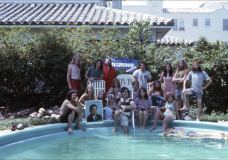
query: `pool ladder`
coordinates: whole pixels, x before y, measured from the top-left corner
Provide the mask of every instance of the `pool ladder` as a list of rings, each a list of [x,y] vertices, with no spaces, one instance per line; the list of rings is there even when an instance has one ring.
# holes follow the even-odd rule
[[[135,128],[134,115],[134,110],[132,110],[132,126],[134,130]]]

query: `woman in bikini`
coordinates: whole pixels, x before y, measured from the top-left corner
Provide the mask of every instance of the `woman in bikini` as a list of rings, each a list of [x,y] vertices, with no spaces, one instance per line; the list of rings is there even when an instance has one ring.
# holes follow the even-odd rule
[[[182,128],[184,127],[178,127],[180,128],[176,129],[175,128],[171,126],[172,127],[168,127],[163,133],[165,136],[169,134],[176,134],[182,136],[197,137],[209,137],[220,138],[224,138],[224,137],[228,138],[228,134],[227,136],[225,133],[215,134],[217,133],[197,133],[194,131],[186,131]]]
[[[167,123],[173,120],[174,120],[174,111],[176,115],[178,120],[180,119],[179,116],[177,108],[177,103],[176,105],[175,96],[171,93],[167,93],[165,97],[166,97],[166,102],[165,107],[157,108],[156,114],[155,115],[154,124],[152,128],[149,130],[151,131],[156,129],[156,124],[157,126],[158,119],[163,120],[163,132],[165,132],[167,125]],[[164,109],[165,109],[165,112],[164,113],[159,110]]]

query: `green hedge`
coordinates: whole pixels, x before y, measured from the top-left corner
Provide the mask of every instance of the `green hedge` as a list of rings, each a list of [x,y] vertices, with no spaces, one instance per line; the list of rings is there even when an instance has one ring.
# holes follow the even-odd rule
[[[156,46],[155,43],[151,43],[151,33],[148,29],[150,26],[145,22],[135,22],[130,28],[130,32],[122,37],[120,30],[113,26],[113,28],[106,28],[96,33],[86,26],[79,28],[72,28],[72,26],[64,29],[56,28],[42,28],[40,32],[35,34],[29,34],[31,28],[0,28],[0,43],[1,47],[0,52],[0,106],[7,105],[11,108],[25,108],[33,106],[48,108],[51,105],[60,105],[68,91],[68,87],[66,77],[68,65],[75,54],[80,54],[83,68],[82,75],[83,78],[87,68],[93,65],[94,61],[99,58],[104,59],[105,57],[124,58],[135,58],[141,61],[146,61],[148,64],[148,69],[151,73],[154,80],[158,79],[166,62],[171,63],[175,69],[179,58],[183,58],[187,60],[190,71],[194,61],[199,61],[203,69],[207,72],[209,76],[213,78],[213,83],[205,91],[204,99],[202,105],[206,108],[205,112],[210,114],[213,110],[217,112],[227,113],[227,108],[226,106],[228,91],[227,83],[228,79],[228,74],[227,70],[228,64],[228,58],[227,56],[228,48],[226,44],[218,41],[216,43],[208,42],[203,36],[198,40],[195,47],[187,47],[184,43],[172,50],[169,46]],[[42,90],[38,93],[34,91],[42,80],[43,83]],[[196,104],[194,97],[191,101],[192,106]],[[87,84],[84,80],[84,86]]]

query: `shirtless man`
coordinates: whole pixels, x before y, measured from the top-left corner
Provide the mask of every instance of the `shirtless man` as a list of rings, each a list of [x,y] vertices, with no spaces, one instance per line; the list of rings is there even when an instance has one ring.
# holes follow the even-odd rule
[[[70,90],[75,90],[75,89],[79,91],[80,92],[82,88],[81,78],[80,71],[81,70],[80,65],[80,58],[77,54],[76,56],[74,56],[71,62],[68,67],[67,78],[68,85]]]
[[[60,121],[63,123],[68,123],[68,132],[71,134],[73,134],[72,125],[72,121],[73,123],[76,119],[77,120],[76,129],[80,129],[84,131],[87,129],[80,127],[81,118],[82,116],[82,112],[84,112],[83,106],[79,103],[78,98],[79,93],[78,92],[77,90],[72,90],[67,93],[66,99],[63,103],[60,110]]]

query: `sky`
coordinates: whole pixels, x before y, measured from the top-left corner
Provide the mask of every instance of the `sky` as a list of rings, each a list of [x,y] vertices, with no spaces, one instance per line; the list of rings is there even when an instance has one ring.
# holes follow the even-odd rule
[[[166,1],[164,0],[163,3],[163,8],[196,8],[198,7],[206,1],[197,1],[195,0],[191,1],[181,0],[177,1],[167,0]],[[132,0],[128,0],[126,1],[122,1],[123,5],[145,5],[147,4],[147,0],[142,0],[136,1],[138,0],[130,1]]]

